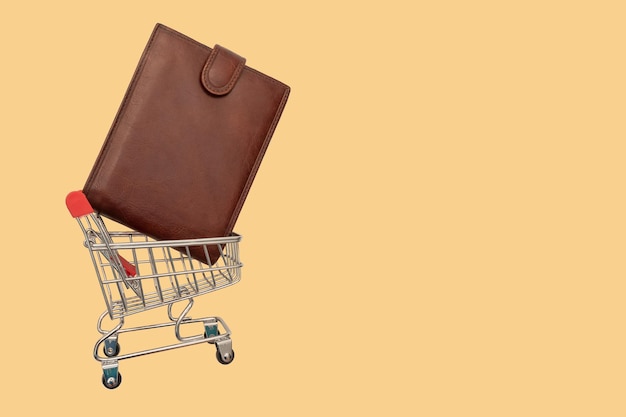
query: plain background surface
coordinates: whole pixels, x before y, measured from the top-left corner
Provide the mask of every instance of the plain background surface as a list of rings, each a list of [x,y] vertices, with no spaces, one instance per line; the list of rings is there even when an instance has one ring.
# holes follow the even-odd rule
[[[166,415],[181,414],[305,416],[312,415],[502,416],[625,415],[624,254],[625,58],[625,9],[619,1],[419,2],[196,2],[16,2],[0,6],[2,145],[0,164],[4,202],[0,219],[2,233],[2,372],[0,396],[10,415],[66,414],[79,415]],[[97,317],[105,307],[79,229],[64,207],[66,192],[82,187],[109,128],[145,44],[157,21],[210,45],[218,43],[246,57],[249,65],[292,86],[292,94],[235,229],[242,235],[243,280],[237,286],[197,299],[195,315],[218,314],[230,323],[237,357],[229,367],[217,364],[212,346],[198,346],[121,362],[122,386],[112,392],[101,387],[99,365],[91,356]],[[171,341],[168,333],[121,341],[122,349]],[[147,319],[166,317],[161,310],[145,314]]]

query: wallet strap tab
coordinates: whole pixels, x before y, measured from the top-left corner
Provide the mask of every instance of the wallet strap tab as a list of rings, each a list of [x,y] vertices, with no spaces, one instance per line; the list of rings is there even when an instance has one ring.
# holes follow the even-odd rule
[[[201,77],[203,86],[212,94],[221,96],[227,94],[231,91],[239,77],[245,65],[246,59],[219,45],[215,45],[210,54],[204,66]]]

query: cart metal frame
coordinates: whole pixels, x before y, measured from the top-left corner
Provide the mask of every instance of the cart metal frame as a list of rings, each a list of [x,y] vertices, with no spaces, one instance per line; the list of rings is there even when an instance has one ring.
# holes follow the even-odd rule
[[[93,210],[86,197],[80,190],[68,194],[66,204],[71,214],[78,222],[85,238],[84,245],[89,251],[107,308],[100,316],[97,323],[97,329],[101,336],[94,345],[93,356],[102,366],[102,384],[112,390],[120,385],[122,378],[119,368],[119,361],[150,354],[203,343],[215,344],[217,361],[223,364],[230,364],[234,358],[230,329],[222,318],[215,316],[192,319],[188,314],[193,306],[195,297],[233,285],[240,281],[242,264],[239,259],[239,243],[242,236],[235,234],[225,237],[158,241],[136,231],[121,231],[109,232],[101,216]],[[148,349],[122,354],[119,341],[121,334],[156,329],[173,326],[177,342]],[[167,307],[168,321],[124,329],[124,317],[160,307]],[[190,336],[183,336],[180,328],[195,324],[197,328],[202,324],[203,333]],[[206,257],[201,261],[191,257],[191,247],[201,247]],[[103,322],[107,317],[118,322],[110,329],[103,329]],[[178,316],[173,313],[173,306],[181,302],[187,302]],[[213,261],[208,254],[213,251],[219,252],[219,258]]]

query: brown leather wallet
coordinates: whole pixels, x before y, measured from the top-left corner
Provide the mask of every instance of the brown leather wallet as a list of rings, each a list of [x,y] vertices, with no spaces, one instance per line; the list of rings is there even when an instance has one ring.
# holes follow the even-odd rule
[[[227,236],[231,233],[254,178],[283,110],[290,91],[288,86],[246,65],[244,58],[218,45],[210,48],[161,24],[157,24],[144,51],[115,119],[83,190],[93,208],[104,216],[159,240]],[[200,250],[191,253],[194,258],[207,263],[206,255]],[[210,262],[214,262],[220,254],[216,251],[210,254]]]

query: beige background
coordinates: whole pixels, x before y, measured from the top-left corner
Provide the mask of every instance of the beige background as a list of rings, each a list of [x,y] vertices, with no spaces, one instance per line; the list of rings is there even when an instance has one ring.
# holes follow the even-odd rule
[[[2,205],[1,406],[12,415],[40,415],[58,411],[75,415],[179,415],[184,414],[304,416],[312,415],[501,416],[624,416],[626,377],[624,322],[625,150],[625,9],[618,1],[445,2],[282,1],[180,2],[25,2],[0,6],[2,146],[0,165],[4,201]],[[78,228],[63,206],[66,193],[82,186],[99,150],[154,23],[161,22],[210,45],[218,42],[248,58],[248,64],[291,85],[292,95],[235,230],[242,234],[243,281],[232,288],[197,299],[198,314],[221,314],[232,327],[237,359],[228,367],[217,364],[212,347],[200,346],[121,362],[124,384],[113,392],[101,387],[99,365],[91,356],[96,318],[105,307]],[[158,334],[122,343],[122,348],[162,342]],[[146,316],[165,317],[160,310]]]

